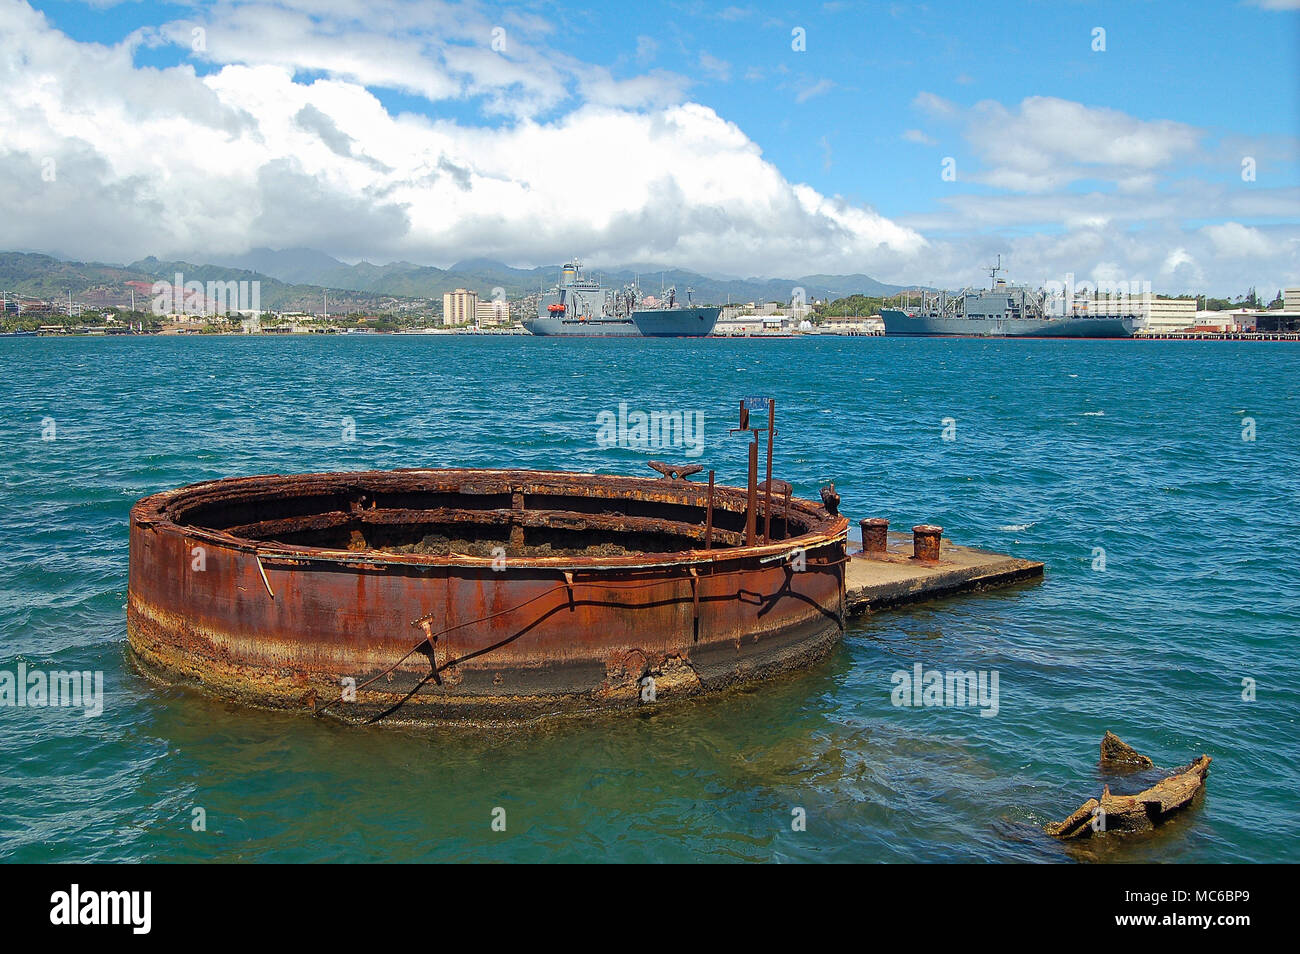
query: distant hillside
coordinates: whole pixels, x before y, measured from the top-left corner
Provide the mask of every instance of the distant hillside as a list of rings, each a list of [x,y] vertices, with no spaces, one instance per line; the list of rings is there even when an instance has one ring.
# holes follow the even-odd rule
[[[162,279],[172,278],[177,272],[182,273],[187,281],[260,281],[262,307],[269,310],[319,312],[324,308],[327,295],[329,312],[335,314],[357,311],[390,310],[396,305],[405,304],[409,307],[416,303],[402,300],[424,297],[391,292],[374,292],[318,283],[303,284],[287,282],[261,272],[218,265],[197,265],[185,262],[162,262],[152,256],[127,266]]]
[[[473,289],[486,298],[494,287],[502,287],[509,298],[518,298],[555,283],[561,264],[525,269],[515,268],[486,258],[459,262],[447,269],[402,262],[379,266],[365,261],[351,266],[313,249],[274,250],[262,248],[235,258],[219,260],[221,264],[251,269],[287,282],[304,282],[322,286],[398,296],[436,299],[446,292],[462,287]],[[904,286],[889,285],[862,274],[842,276],[821,274],[794,278],[716,279],[689,270],[630,265],[609,269],[591,269],[609,285],[621,285],[636,279],[644,290],[653,292],[675,284],[680,292],[693,287],[696,302],[719,304],[754,301],[790,301],[794,288],[801,287],[809,299],[833,299],[855,294],[886,296],[902,290]]]
[[[127,268],[96,263],[65,262],[47,255],[11,252],[0,252],[0,288],[11,294],[46,299],[62,299],[71,291],[76,295],[87,289],[121,285],[126,281],[141,280],[144,276]]]
[[[66,262],[44,254],[0,253],[0,287],[12,294],[59,300],[69,295],[95,304],[115,301],[126,292],[126,281],[152,282],[182,273],[187,281],[260,281],[263,308],[318,312],[327,293],[330,313],[440,306],[443,293],[466,287],[486,298],[499,286],[511,300],[521,298],[556,283],[560,265],[522,269],[485,259],[459,262],[447,269],[401,262],[378,266],[364,261],[352,266],[312,249],[255,249],[246,254],[206,264],[160,260],[152,256],[124,266],[99,263]],[[661,269],[642,266],[589,271],[609,286],[620,286],[636,279],[644,291],[657,293],[661,287],[676,286],[680,297],[691,287],[694,302],[716,304],[791,300],[799,287],[808,300],[844,298],[851,295],[888,296],[902,290],[864,275],[812,275],[799,278],[718,279],[681,269]]]
[[[126,282],[152,283],[160,279],[170,281],[180,272],[185,281],[260,282],[261,307],[270,310],[319,312],[324,306],[324,298],[328,294],[330,314],[364,311],[392,310],[396,306],[413,307],[419,303],[398,300],[396,296],[309,285],[289,283],[256,271],[216,265],[202,265],[181,261],[164,261],[151,257],[124,266],[64,261],[42,254],[8,252],[0,254],[0,288],[10,295],[62,301],[69,293],[79,302],[95,305],[126,304],[131,292]],[[147,296],[137,291],[136,301],[141,310],[148,307]]]
[[[482,260],[460,263],[447,270],[400,261],[380,266],[365,262],[349,265],[318,251],[310,249],[276,250],[259,247],[242,256],[215,259],[218,264],[252,270],[288,283],[298,283],[384,295],[440,300],[443,294],[459,288],[471,288],[486,296],[496,287],[503,287],[508,297],[517,298],[537,289],[542,273],[554,276],[559,268],[528,270],[513,269],[499,263]]]
[[[346,267],[343,263],[322,252],[310,249],[298,249],[274,250],[266,248],[257,248],[241,256],[221,257],[193,256],[200,260],[207,260],[214,264],[256,272],[293,284],[330,284],[319,280],[319,276],[334,268]]]

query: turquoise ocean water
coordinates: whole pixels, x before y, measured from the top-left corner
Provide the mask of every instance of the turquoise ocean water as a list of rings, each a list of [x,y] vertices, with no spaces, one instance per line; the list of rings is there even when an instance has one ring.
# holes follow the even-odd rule
[[[0,339],[0,668],[103,670],[108,694],[103,715],[87,719],[74,710],[0,707],[0,860],[282,861],[453,860],[1198,861],[1298,860],[1300,569],[1300,348],[1287,344],[852,339],[628,341],[352,336],[304,339]],[[772,394],[778,401],[776,472],[805,497],[833,478],[849,517],[888,516],[896,528],[938,522],[955,541],[1046,560],[1045,582],[880,614],[852,623],[841,648],[815,669],[741,693],[651,712],[509,732],[348,729],[302,716],[239,709],[184,691],[159,689],[133,674],[124,656],[128,507],[142,495],[198,480],[245,474],[407,466],[513,466],[652,475],[644,460],[678,456],[598,446],[595,418],[604,409],[701,410],[705,419],[703,463],[727,483],[743,483],[744,438],[726,435],[743,394]],[[1096,744],[1109,728],[1169,768],[1204,752],[1215,758],[1204,803],[1153,835],[1067,849],[1039,831],[1101,789]],[[919,663],[927,669],[998,671],[1000,709],[893,707],[891,674]],[[196,807],[205,810],[207,831],[191,830]],[[494,808],[505,808],[506,831],[492,829]],[[793,809],[805,811],[806,831],[792,831]],[[1243,700],[1243,679],[1255,680],[1255,700]],[[355,441],[343,441],[345,417],[355,421]]]

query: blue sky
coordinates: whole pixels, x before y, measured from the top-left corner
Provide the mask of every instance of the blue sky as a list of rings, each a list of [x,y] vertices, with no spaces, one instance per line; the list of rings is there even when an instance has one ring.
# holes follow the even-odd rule
[[[102,65],[109,104],[139,123],[150,108],[150,84],[203,100],[207,86],[256,129],[223,127],[231,159],[258,165],[213,189],[260,207],[238,227],[168,226],[149,235],[147,220],[111,244],[155,252],[311,244],[342,257],[444,263],[479,253],[520,264],[556,261],[572,249],[597,262],[650,261],[719,273],[795,274],[860,271],[893,281],[976,281],[984,258],[1001,250],[1025,280],[1049,280],[1067,269],[1080,276],[1147,278],[1160,290],[1240,291],[1239,284],[1300,284],[1300,15],[1296,0],[1210,2],[855,3],[425,4],[234,0],[211,4],[0,2],[31,35],[32,61],[67,50],[119,50],[123,55]],[[97,163],[79,146],[68,159],[97,165],[103,184],[173,208],[165,183],[200,177],[200,170],[127,161],[88,135]],[[74,135],[32,83],[26,112],[13,111],[11,123],[43,111],[52,136],[23,145],[33,162]],[[274,101],[258,101],[274,68],[297,106],[291,130],[276,124]],[[306,194],[318,194],[322,224],[359,213],[366,222],[353,241],[331,226],[295,229],[313,207]],[[403,148],[413,120],[433,161],[415,164]],[[46,77],[71,89],[99,66],[83,62],[80,74]],[[620,178],[629,148],[656,158]],[[355,86],[384,110],[381,120],[340,86]],[[319,135],[321,159],[292,137]],[[79,244],[47,233],[42,241],[68,252]],[[550,216],[528,242],[529,214]],[[383,204],[387,217],[355,212],[366,202]],[[556,162],[579,143],[592,157]],[[204,50],[189,49],[193,28],[204,30]],[[183,118],[205,107],[165,105]],[[393,122],[391,146],[376,130]],[[44,15],[37,27],[20,7]],[[947,156],[956,176],[940,176]]]

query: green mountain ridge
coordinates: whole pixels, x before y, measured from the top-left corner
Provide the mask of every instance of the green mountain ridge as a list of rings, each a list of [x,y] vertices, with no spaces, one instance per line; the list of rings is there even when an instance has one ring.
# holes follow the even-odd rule
[[[0,252],[0,288],[8,295],[62,301],[70,294],[77,302],[95,305],[124,303],[130,293],[125,283],[134,281],[152,284],[159,280],[172,281],[179,272],[185,281],[214,282],[257,281],[259,285],[261,307],[268,310],[295,311],[318,311],[328,294],[330,313],[376,310],[393,304],[394,295],[364,292],[318,285],[289,283],[253,270],[181,261],[163,261],[151,256],[123,266],[92,262],[65,261],[39,253]],[[137,308],[147,309],[147,299],[136,293]]]
[[[457,288],[471,288],[486,297],[494,287],[502,287],[509,298],[518,298],[555,284],[561,264],[527,268],[514,267],[486,258],[463,260],[445,269],[402,261],[379,266],[364,261],[352,266],[311,249],[272,250],[262,248],[221,263],[252,268],[285,281],[305,281],[319,285],[395,295],[436,298]],[[619,286],[637,279],[644,291],[657,292],[660,287],[677,286],[680,295],[690,286],[697,302],[719,304],[755,301],[790,301],[796,288],[803,288],[808,299],[837,298],[855,294],[878,296],[893,294],[907,286],[885,284],[863,274],[841,275],[818,274],[797,278],[715,278],[691,270],[640,264],[588,270],[609,285]]]
[[[517,268],[486,259],[468,260],[446,269],[403,262],[376,265],[364,261],[351,266],[311,249],[280,251],[265,249],[217,262],[164,261],[152,256],[124,265],[64,260],[40,253],[0,252],[0,288],[9,294],[59,300],[71,293],[75,299],[97,302],[124,294],[127,281],[171,280],[178,272],[188,281],[259,281],[263,309],[317,311],[328,294],[330,313],[419,305],[419,299],[439,304],[443,293],[466,287],[486,298],[499,286],[513,300],[554,285],[561,266]],[[695,302],[719,304],[755,301],[790,301],[800,287],[808,300],[842,298],[853,294],[879,296],[896,293],[903,287],[881,283],[865,275],[816,275],[795,279],[717,279],[684,269],[621,268],[589,270],[609,286],[620,286],[636,279],[647,293],[675,285],[681,298],[690,287]]]

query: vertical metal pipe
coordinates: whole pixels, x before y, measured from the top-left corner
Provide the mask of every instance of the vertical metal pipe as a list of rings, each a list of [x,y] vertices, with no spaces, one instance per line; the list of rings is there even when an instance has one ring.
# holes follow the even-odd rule
[[[771,543],[771,506],[773,449],[775,402],[774,398],[769,399],[766,474],[765,518],[764,537],[765,543]]]
[[[711,469],[709,472],[709,479],[707,497],[706,524],[705,535],[705,550],[711,549],[713,523],[714,501],[714,488],[715,472]]]
[[[757,480],[758,454],[758,432],[753,431],[753,440],[749,446],[747,488],[747,502],[745,536],[745,546],[754,546],[756,534]]]
[[[783,514],[783,531],[787,538],[790,534],[790,524],[789,517],[792,488],[791,484],[787,482],[784,489],[784,498],[782,516]]]

